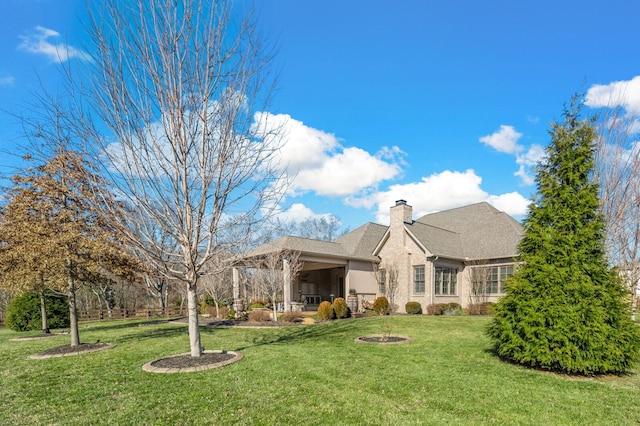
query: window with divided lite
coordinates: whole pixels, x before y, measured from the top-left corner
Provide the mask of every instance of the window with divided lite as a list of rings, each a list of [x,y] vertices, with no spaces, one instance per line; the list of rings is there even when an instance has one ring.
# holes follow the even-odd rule
[[[425,294],[425,268],[423,264],[419,266],[413,266],[414,286],[414,294]]]
[[[384,270],[379,270],[378,275],[379,294],[381,295],[385,295],[386,279],[386,271]]]
[[[454,268],[446,267],[436,267],[435,270],[434,294],[439,295],[457,295],[457,274],[458,270]]]
[[[504,284],[507,278],[514,274],[514,265],[501,265],[503,266],[477,267],[472,269],[471,274],[473,289],[474,294],[505,294]]]

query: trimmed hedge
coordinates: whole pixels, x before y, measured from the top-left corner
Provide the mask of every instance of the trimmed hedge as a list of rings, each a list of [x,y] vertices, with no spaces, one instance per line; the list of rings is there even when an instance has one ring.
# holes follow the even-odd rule
[[[482,302],[484,303],[473,304],[469,305],[467,311],[469,315],[492,315],[493,307],[495,303],[491,302]]]
[[[251,311],[250,311],[248,315],[248,321],[253,322],[267,322],[271,320],[272,315],[272,311],[264,309],[255,309]]]
[[[347,318],[347,317],[349,313],[349,309],[347,304],[344,298],[339,297],[334,300],[332,307],[336,317],[337,319]]]
[[[334,316],[334,311],[332,305],[329,301],[322,301],[318,307],[318,316],[319,316],[321,320],[328,320],[333,318]]]
[[[421,314],[422,312],[422,308],[420,302],[410,301],[405,304],[405,310],[407,314]]]
[[[451,303],[432,304],[427,306],[427,314],[432,315],[460,315],[464,313],[460,304],[453,302]]]
[[[378,296],[380,297],[377,297],[373,304],[373,310],[376,314],[381,315],[385,315],[388,313],[389,309],[389,303],[386,297],[382,296]]]
[[[302,321],[301,320],[305,317],[304,316],[301,312],[297,312],[289,311],[291,312],[286,312],[281,315],[280,320],[284,322],[292,322],[290,323]]]

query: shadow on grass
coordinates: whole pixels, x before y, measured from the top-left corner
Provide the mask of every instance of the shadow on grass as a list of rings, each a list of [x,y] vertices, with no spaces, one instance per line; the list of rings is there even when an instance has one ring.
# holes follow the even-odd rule
[[[304,326],[285,327],[274,330],[270,333],[253,337],[250,344],[243,345],[232,350],[239,351],[254,347],[267,345],[290,344],[294,344],[303,341],[307,341],[315,339],[327,338],[329,336],[335,338],[342,333],[354,330],[355,325],[354,320],[338,320],[333,322],[327,323]]]
[[[78,325],[81,330],[85,330],[92,329],[90,330],[111,331],[120,330],[130,328],[137,328],[143,326],[169,323],[172,319],[134,320],[127,320],[113,319],[115,320],[110,320],[91,322],[80,322]]]
[[[237,352],[248,348],[266,345],[291,344],[315,339],[338,338],[342,335],[351,340],[352,334],[356,334],[362,323],[363,319],[349,319],[347,320],[337,320],[325,323],[309,325],[255,328],[250,329],[237,327],[236,331],[243,332],[246,343],[238,342],[236,348],[228,348]],[[108,339],[114,343],[120,344],[148,339],[157,339],[177,337],[188,335],[188,327],[184,323],[162,320],[150,320],[150,321],[104,324],[100,323],[93,327],[95,331],[108,331],[128,329],[130,332]],[[200,333],[204,335],[210,335],[220,332],[221,328],[206,326],[200,327]],[[227,330],[234,330],[233,326],[224,329]]]
[[[123,335],[113,340],[116,343],[125,343],[131,341],[138,341],[147,339],[168,338],[182,336],[188,334],[188,329],[181,325],[172,325],[174,326],[158,328],[157,327],[149,328],[140,328],[136,327],[138,332],[134,332]]]
[[[545,366],[540,366],[533,363],[521,363],[511,358],[498,354],[496,347],[484,349],[484,352],[494,357],[504,363],[528,371],[552,375],[561,378],[566,378],[574,380],[579,380],[581,379],[590,380],[594,378],[611,377],[616,377],[621,378],[634,376],[636,373],[631,369],[624,371],[615,371],[603,373],[597,372],[590,373],[568,372],[558,368],[549,368]]]

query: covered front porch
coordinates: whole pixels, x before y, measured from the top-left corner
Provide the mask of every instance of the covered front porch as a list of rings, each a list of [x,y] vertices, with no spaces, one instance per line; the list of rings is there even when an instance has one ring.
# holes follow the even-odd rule
[[[310,260],[302,259],[303,265],[296,278],[291,281],[289,288],[292,305],[293,310],[301,303],[303,310],[317,310],[317,308],[322,301],[328,301],[332,302],[337,297],[345,297],[346,291],[345,286],[346,262],[340,263],[332,263],[322,262],[314,259]],[[283,291],[287,292],[286,282]]]
[[[316,311],[322,300],[331,302],[338,297],[345,297],[348,291],[346,287],[347,261],[322,259],[300,255],[297,261],[299,265],[292,265],[284,256],[279,264],[281,277],[281,286],[280,297],[278,301],[278,311]],[[238,312],[244,310],[251,301],[251,297],[246,294],[246,286],[241,282],[243,274],[239,271],[248,265],[238,265],[233,268],[233,287],[234,309]],[[252,269],[261,263],[254,260],[251,265]]]
[[[321,302],[326,301],[333,302],[334,298],[345,297],[352,290],[368,300],[376,295],[378,284],[374,271],[379,258],[370,254],[372,250],[371,246],[379,241],[381,233],[385,228],[370,224],[342,237],[335,242],[312,240],[299,237],[287,236],[255,248],[235,264],[233,276],[233,296],[237,303],[239,309],[242,301],[240,291],[242,287],[239,268],[251,268],[266,269],[274,273],[268,274],[270,283],[278,281],[278,307],[283,311],[304,311],[316,310]]]

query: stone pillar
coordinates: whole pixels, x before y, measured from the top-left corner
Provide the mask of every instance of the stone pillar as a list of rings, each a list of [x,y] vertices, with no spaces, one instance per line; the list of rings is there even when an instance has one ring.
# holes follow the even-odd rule
[[[291,290],[292,286],[291,279],[291,269],[290,262],[287,258],[283,258],[283,293],[284,311],[287,312],[291,311]]]
[[[232,270],[233,284],[233,308],[235,312],[236,317],[238,317],[240,312],[244,311],[243,301],[240,297],[239,288],[239,271],[235,266]]]

